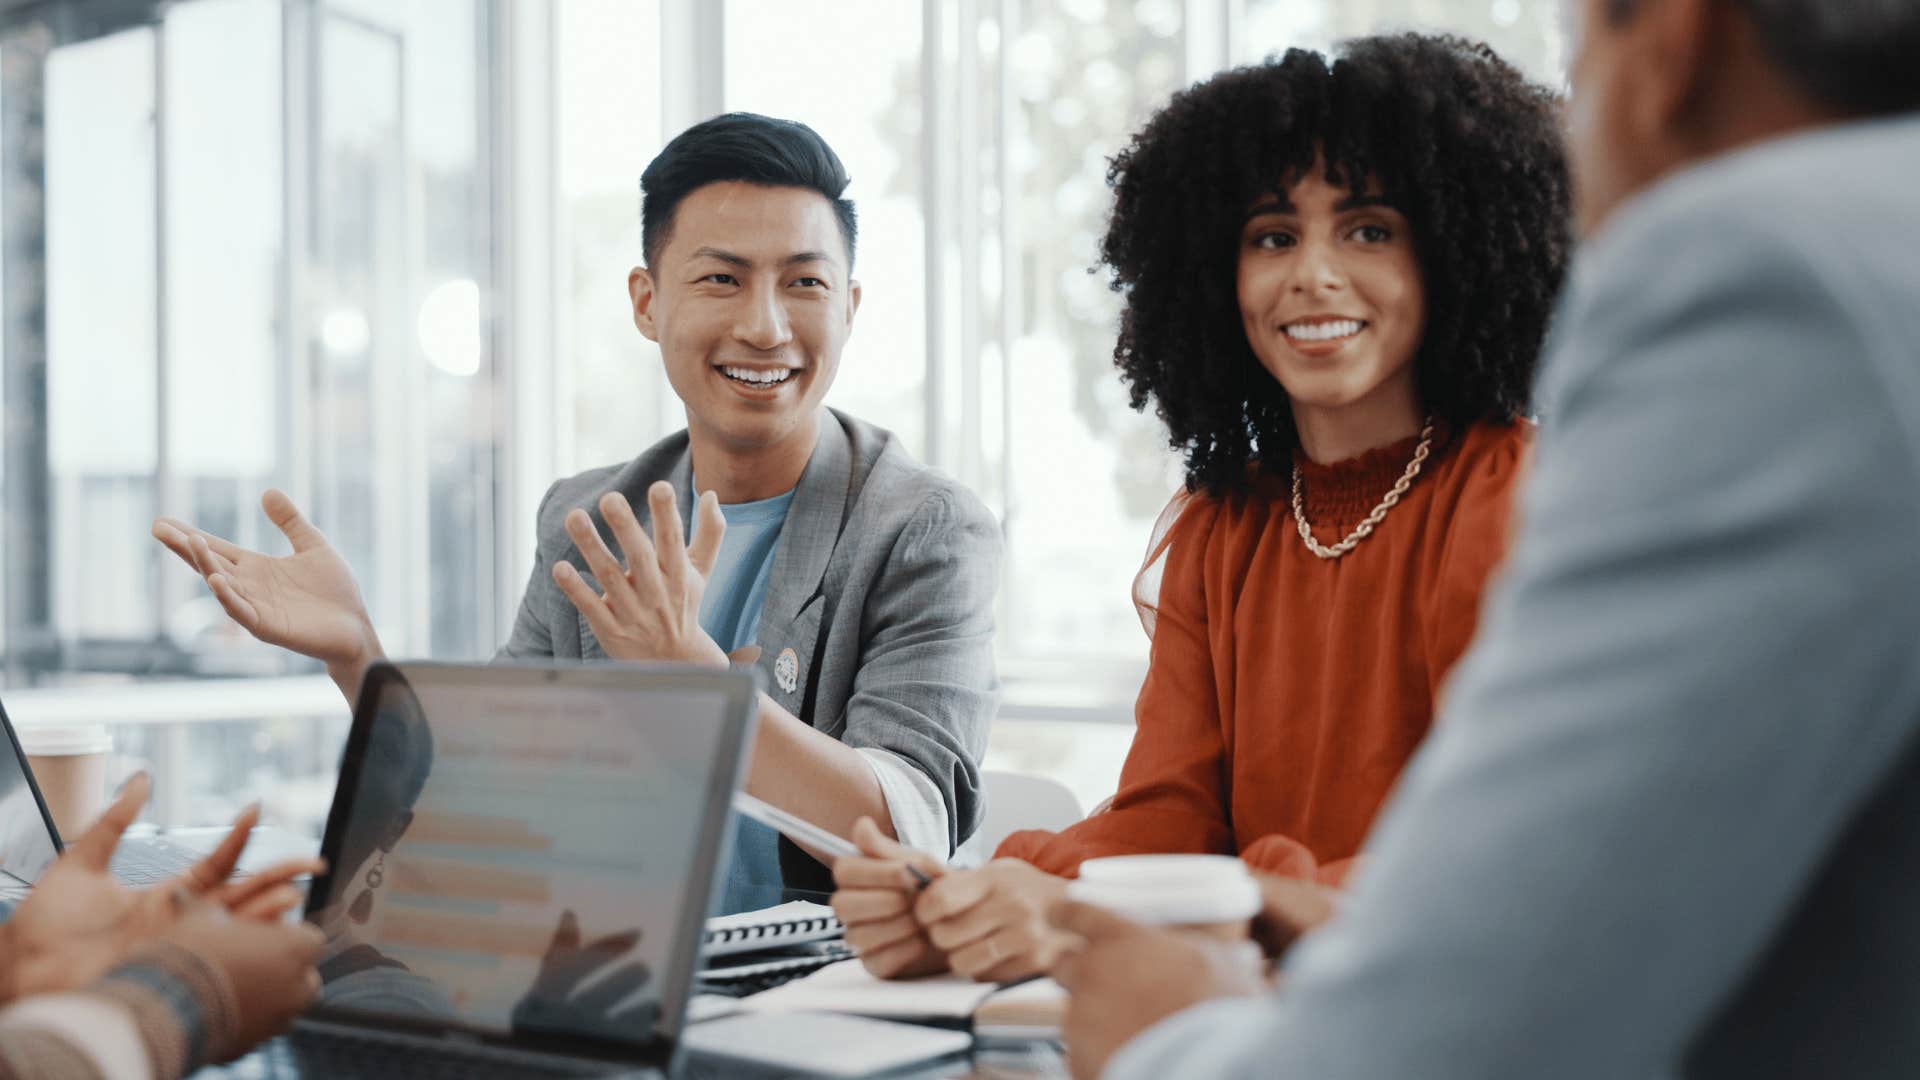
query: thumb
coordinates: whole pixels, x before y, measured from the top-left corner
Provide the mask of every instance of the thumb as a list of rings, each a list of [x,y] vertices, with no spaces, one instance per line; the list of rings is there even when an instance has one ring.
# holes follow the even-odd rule
[[[1090,943],[1139,930],[1139,925],[1110,909],[1078,901],[1063,900],[1049,910],[1049,921],[1057,928],[1085,939]]]
[[[150,792],[150,779],[145,772],[136,775],[125,784],[114,801],[86,831],[66,848],[66,856],[93,870],[104,871],[123,833],[137,817]]]
[[[856,822],[850,838],[864,855],[871,858],[903,862],[918,869],[930,877],[939,877],[945,873],[947,867],[923,851],[909,847],[887,837],[871,818],[863,815]]]
[[[326,545],[325,536],[306,519],[288,495],[278,489],[270,489],[263,494],[261,502],[262,508],[273,523],[288,538],[295,552],[302,552]]]

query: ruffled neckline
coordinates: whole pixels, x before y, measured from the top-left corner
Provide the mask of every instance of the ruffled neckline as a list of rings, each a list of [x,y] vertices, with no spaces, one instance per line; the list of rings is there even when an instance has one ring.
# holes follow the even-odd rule
[[[1291,459],[1301,473],[1304,487],[1303,504],[1310,523],[1316,527],[1322,524],[1354,524],[1367,517],[1398,481],[1411,461],[1420,438],[1417,434],[1384,446],[1376,447],[1351,458],[1327,464],[1315,463],[1296,447]],[[1422,469],[1422,475],[1433,468],[1436,459],[1450,442],[1447,428],[1436,421],[1432,451]],[[1291,475],[1284,478],[1290,505]]]

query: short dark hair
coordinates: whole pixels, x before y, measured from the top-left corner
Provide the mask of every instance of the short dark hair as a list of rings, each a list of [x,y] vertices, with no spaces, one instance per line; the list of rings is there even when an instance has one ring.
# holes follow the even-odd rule
[[[1425,409],[1457,428],[1479,420],[1510,420],[1528,410],[1534,372],[1571,244],[1570,184],[1556,94],[1533,83],[1484,45],[1453,37],[1404,34],[1354,39],[1332,60],[1304,49],[1218,75],[1175,96],[1113,161],[1108,175],[1116,199],[1100,255],[1124,301],[1114,358],[1137,410],[1152,402],[1174,450],[1184,455],[1187,485],[1218,495],[1248,490],[1258,461],[1284,469],[1297,440],[1288,396],[1251,350],[1239,310],[1236,271],[1240,235],[1251,203],[1301,177],[1321,156],[1328,181],[1353,189],[1377,182],[1380,195],[1409,220],[1426,297],[1427,321],[1413,364],[1417,392]]]
[[[732,112],[696,124],[672,139],[647,167],[641,178],[643,256],[653,266],[669,239],[678,205],[694,191],[711,183],[737,181],[763,186],[804,188],[818,192],[832,204],[846,244],[850,269],[853,261],[857,229],[854,204],[842,195],[851,180],[838,156],[815,131],[803,123],[744,112]]]
[[[1920,109],[1920,5],[1910,0],[1731,0],[1750,19],[1769,59],[1816,101],[1853,117],[1871,117]],[[1627,18],[1643,0],[1609,0],[1614,20]]]

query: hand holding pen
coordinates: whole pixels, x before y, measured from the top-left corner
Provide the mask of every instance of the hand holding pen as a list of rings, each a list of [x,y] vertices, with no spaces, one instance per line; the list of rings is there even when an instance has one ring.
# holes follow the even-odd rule
[[[916,891],[928,885],[945,869],[939,862],[887,839],[869,818],[863,817],[856,824],[856,839],[862,835],[863,829],[871,834],[869,842],[858,845],[823,828],[740,790],[733,796],[733,806],[736,812],[769,827],[819,855],[829,856],[836,868],[840,859],[869,857],[901,862],[906,873],[913,879],[912,888]],[[905,855],[919,855],[919,859],[905,859]]]

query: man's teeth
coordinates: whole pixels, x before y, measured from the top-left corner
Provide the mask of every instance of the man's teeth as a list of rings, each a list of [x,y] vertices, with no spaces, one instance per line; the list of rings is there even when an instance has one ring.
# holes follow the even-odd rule
[[[1365,324],[1357,320],[1335,320],[1322,322],[1292,324],[1284,328],[1284,333],[1291,338],[1304,341],[1322,341],[1346,337],[1359,333]]]
[[[724,366],[720,369],[727,377],[740,381],[762,385],[783,383],[793,374],[793,369],[763,370]]]

